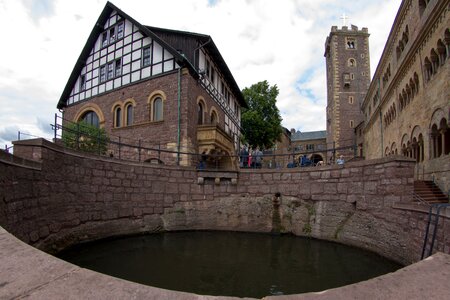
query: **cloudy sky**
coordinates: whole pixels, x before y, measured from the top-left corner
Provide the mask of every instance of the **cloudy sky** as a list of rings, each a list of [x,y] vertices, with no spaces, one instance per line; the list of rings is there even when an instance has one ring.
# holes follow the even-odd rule
[[[194,32],[210,35],[227,63],[241,89],[266,79],[272,85],[277,85],[280,91],[277,104],[283,119],[282,126],[303,131],[325,130],[326,87],[325,60],[323,56],[325,40],[332,25],[343,26],[341,17],[344,13],[349,16],[348,24],[369,28],[370,38],[371,71],[374,72],[400,4],[402,0],[355,0],[349,1],[327,0],[112,0],[115,5],[144,25]],[[97,0],[0,0],[0,26],[2,33],[0,76],[0,148],[18,138],[18,132],[48,138],[52,137],[51,129],[58,100],[79,55],[94,25],[106,2]]]

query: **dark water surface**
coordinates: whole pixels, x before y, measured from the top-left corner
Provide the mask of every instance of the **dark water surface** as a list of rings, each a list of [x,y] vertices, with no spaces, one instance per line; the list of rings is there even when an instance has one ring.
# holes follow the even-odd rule
[[[180,232],[162,233],[109,240],[105,240],[79,245],[60,253],[59,257],[82,267],[132,281],[157,287],[206,295],[217,295],[261,298],[268,295],[303,293],[328,289],[369,279],[398,269],[402,266],[370,252],[330,242],[287,235],[278,235],[231,232]]]

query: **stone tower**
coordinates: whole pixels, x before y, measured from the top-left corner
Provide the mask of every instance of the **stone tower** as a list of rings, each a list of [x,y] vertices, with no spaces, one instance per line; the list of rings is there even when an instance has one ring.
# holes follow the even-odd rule
[[[340,30],[337,26],[333,26],[325,44],[325,51],[327,74],[327,135],[326,140],[328,149],[333,148],[338,149],[334,152],[328,152],[328,160],[332,157],[334,158],[340,155],[344,155],[347,160],[353,156],[353,149],[351,148],[355,143],[355,129],[364,119],[361,106],[370,83],[369,36],[367,27],[359,30],[357,26],[351,25],[351,29],[344,25]]]

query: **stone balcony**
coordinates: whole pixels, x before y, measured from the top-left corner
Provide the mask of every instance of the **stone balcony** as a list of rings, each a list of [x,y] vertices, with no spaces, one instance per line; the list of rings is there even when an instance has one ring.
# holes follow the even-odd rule
[[[204,153],[207,155],[206,168],[234,170],[237,168],[237,158],[231,156],[235,155],[233,138],[229,135],[217,125],[209,125],[199,125],[197,129],[197,138],[199,153]]]

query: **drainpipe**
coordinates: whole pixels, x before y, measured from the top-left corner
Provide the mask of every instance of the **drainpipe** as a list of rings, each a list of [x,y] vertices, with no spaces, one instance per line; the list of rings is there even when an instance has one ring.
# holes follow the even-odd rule
[[[178,89],[177,93],[178,111],[178,117],[177,136],[177,164],[179,167],[180,161],[180,145],[181,117],[181,71],[182,67],[180,65],[180,68],[178,70]]]

